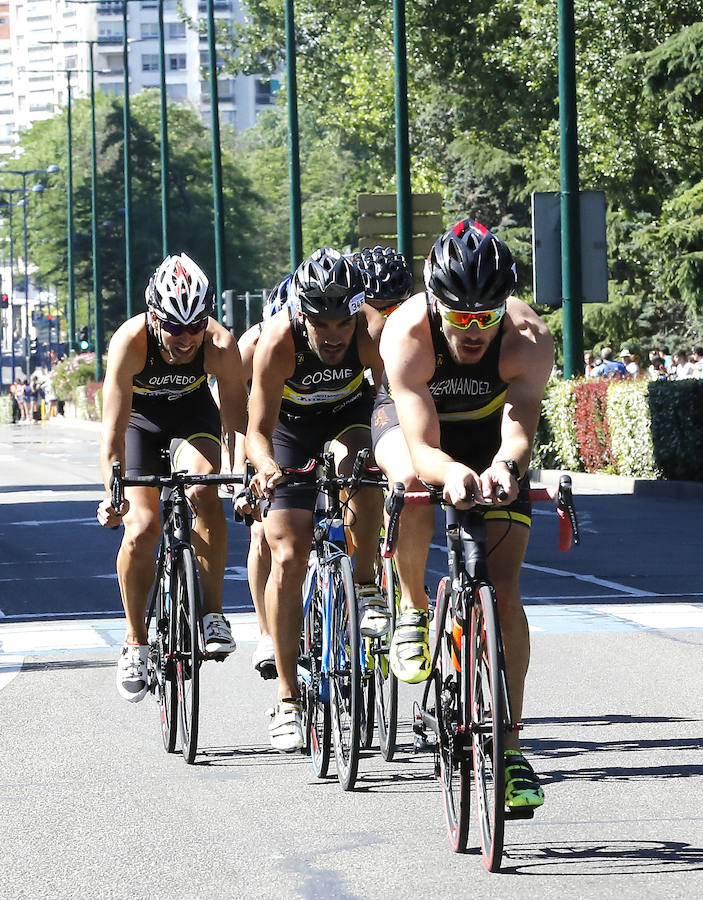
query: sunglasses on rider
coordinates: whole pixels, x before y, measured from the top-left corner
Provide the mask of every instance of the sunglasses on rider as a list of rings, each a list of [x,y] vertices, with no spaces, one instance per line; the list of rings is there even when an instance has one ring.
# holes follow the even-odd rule
[[[189,324],[174,323],[166,321],[160,321],[161,328],[171,335],[176,336],[182,335],[184,332],[193,335],[201,333],[207,326],[207,317]]]
[[[401,306],[404,301],[400,300],[401,301],[394,301],[385,306],[381,307],[376,307],[378,312],[380,312],[385,319],[393,312]]]
[[[468,329],[475,322],[481,330],[489,328],[499,323],[506,311],[506,305],[504,302],[501,306],[494,309],[477,312],[468,312],[453,310],[442,305],[442,303],[435,298],[437,304],[437,308],[442,318],[453,327],[464,330]]]

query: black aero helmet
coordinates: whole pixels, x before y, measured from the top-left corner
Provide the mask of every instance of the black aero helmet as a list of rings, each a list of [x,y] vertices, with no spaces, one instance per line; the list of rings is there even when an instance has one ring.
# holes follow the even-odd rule
[[[296,269],[293,277],[292,292],[300,310],[305,315],[333,319],[341,319],[358,312],[364,302],[365,297],[364,286],[361,274],[356,264],[332,248],[322,248],[317,250]]]
[[[364,284],[367,299],[375,301],[393,300],[402,301],[406,299],[413,293],[413,276],[404,256],[392,248],[388,247],[375,246],[374,248],[364,248],[353,254],[351,258],[360,269]]]
[[[468,219],[458,223],[451,229],[437,239],[427,259],[424,272],[426,287],[442,304],[450,308],[462,311],[493,309],[501,306],[514,291],[517,283],[516,266],[511,253],[503,241],[478,222]]]

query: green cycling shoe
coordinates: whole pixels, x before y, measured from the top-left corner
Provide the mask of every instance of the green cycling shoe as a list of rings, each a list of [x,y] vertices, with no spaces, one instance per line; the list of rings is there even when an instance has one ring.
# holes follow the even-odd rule
[[[504,754],[505,766],[505,804],[508,809],[525,809],[536,808],[544,804],[544,793],[535,772],[519,750],[505,750]]]

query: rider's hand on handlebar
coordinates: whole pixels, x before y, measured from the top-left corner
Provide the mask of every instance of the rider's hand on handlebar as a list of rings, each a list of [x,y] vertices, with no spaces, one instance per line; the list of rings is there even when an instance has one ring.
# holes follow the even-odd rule
[[[497,462],[487,469],[480,475],[481,494],[487,501],[497,505],[503,505],[513,502],[517,497],[519,489],[518,483],[503,462]]]
[[[442,493],[443,499],[458,508],[471,508],[481,498],[481,486],[479,478],[476,472],[461,463],[453,462],[447,468]]]
[[[281,481],[284,476],[279,466],[273,463],[269,466],[259,471],[253,476],[249,485],[254,495],[258,499],[271,499],[276,485]]]
[[[104,527],[116,528],[121,524],[124,516],[128,511],[130,506],[129,501],[123,500],[121,508],[118,512],[112,505],[112,497],[107,497],[102,500],[97,509],[96,517],[100,525]]]
[[[243,518],[250,516],[260,521],[261,519],[261,513],[259,505],[255,502],[253,492],[250,488],[245,488],[239,490],[233,499],[233,506],[235,513]]]

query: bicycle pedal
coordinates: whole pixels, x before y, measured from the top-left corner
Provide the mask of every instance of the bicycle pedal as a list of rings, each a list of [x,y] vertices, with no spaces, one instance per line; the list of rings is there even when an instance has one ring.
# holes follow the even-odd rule
[[[528,820],[533,818],[535,813],[535,807],[506,807],[505,814],[507,818],[515,820]]]
[[[261,678],[265,680],[269,680],[276,679],[278,676],[277,669],[275,665],[266,665],[258,668],[257,670]]]
[[[432,736],[431,736],[426,733],[416,732],[413,738],[413,752],[417,754],[418,753],[433,752],[435,748],[435,741]]]

